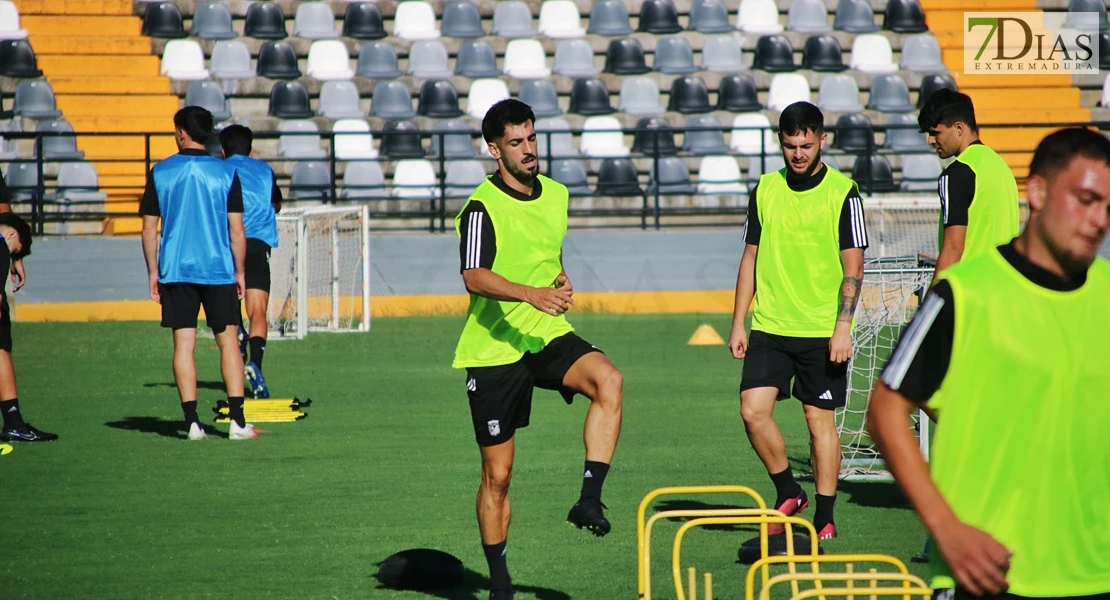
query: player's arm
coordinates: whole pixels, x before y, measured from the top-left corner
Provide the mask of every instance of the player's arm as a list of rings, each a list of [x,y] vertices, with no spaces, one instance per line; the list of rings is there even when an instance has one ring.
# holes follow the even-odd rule
[[[160,293],[158,285],[159,272],[158,255],[158,227],[161,216],[159,202],[153,176],[153,169],[147,175],[145,190],[140,203],[140,213],[143,222],[141,235],[143,252],[147,269],[149,292],[153,300],[160,303]]]
[[[975,174],[968,165],[959,161],[953,161],[938,180],[938,192],[941,204],[941,216],[944,235],[932,281],[937,282],[937,276],[945,269],[959,262],[963,255],[967,229],[970,205],[973,200],[975,187]]]
[[[26,283],[26,274],[22,259],[20,258],[11,260],[10,271],[10,276],[13,284],[12,293],[19,291]],[[0,213],[12,212],[10,194],[4,178],[0,174]]]
[[[839,217],[839,247],[843,274],[838,296],[837,318],[830,342],[830,360],[836,363],[843,363],[849,360],[851,355],[851,326],[861,293],[863,278],[864,251],[869,245],[862,198],[854,185],[845,197]]]
[[[728,346],[735,359],[742,359],[746,354],[748,343],[746,328],[746,317],[755,295],[755,276],[756,262],[761,234],[761,226],[757,204],[758,183],[750,192],[743,237],[744,247],[738,271],[735,294],[733,318]]]
[[[246,239],[243,218],[243,201],[240,181],[237,174],[233,178],[232,186],[228,194],[228,217],[230,242],[234,265],[235,276],[238,293],[240,299],[245,295],[245,267]]]
[[[275,213],[280,213],[281,207],[283,200],[283,196],[279,186],[276,174],[272,170],[271,204]]]

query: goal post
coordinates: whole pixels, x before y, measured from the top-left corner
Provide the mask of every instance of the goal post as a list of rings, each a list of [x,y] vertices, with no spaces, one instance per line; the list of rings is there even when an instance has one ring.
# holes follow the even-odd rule
[[[283,210],[277,217],[279,245],[270,252],[271,288],[268,317],[270,339],[304,338],[309,332],[364,332],[370,330],[370,247],[368,209],[363,205],[351,206],[329,206]]]

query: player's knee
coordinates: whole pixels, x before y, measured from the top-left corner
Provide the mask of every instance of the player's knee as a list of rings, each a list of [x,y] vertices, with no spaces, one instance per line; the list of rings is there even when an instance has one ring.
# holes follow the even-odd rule
[[[805,409],[805,415],[811,436],[815,438],[822,437],[831,433],[835,434],[835,423],[833,410],[807,406]]]
[[[616,367],[610,367],[607,371],[600,375],[596,384],[596,394],[594,399],[601,402],[607,408],[617,411],[621,410],[622,406],[623,384],[623,375]]]
[[[488,492],[496,496],[502,496],[507,495],[510,486],[512,475],[512,467],[507,465],[495,465],[488,464],[483,465],[482,476],[482,485]]]
[[[765,407],[753,401],[745,401],[742,399],[740,407],[741,416],[745,424],[749,428],[758,427],[766,424],[772,420],[772,412]]]

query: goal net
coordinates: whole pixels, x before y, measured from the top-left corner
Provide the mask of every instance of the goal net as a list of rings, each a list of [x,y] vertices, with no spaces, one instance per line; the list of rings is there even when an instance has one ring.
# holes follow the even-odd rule
[[[342,332],[370,331],[370,294],[369,231],[368,212],[365,206],[321,207],[283,210],[277,217],[279,244],[271,253],[271,289],[268,318],[270,339],[302,338],[311,331]]]

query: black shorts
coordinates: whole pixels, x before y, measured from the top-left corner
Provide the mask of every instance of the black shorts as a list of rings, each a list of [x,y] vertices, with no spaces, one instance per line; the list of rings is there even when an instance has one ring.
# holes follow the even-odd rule
[[[774,387],[778,389],[778,400],[791,398],[790,382],[794,380],[792,394],[804,404],[829,409],[833,409],[845,406],[847,397],[847,382],[848,362],[837,364],[829,360],[829,338],[803,338],[774,335],[759,331],[752,331],[749,340],[749,345],[744,361],[740,391],[763,387]]]
[[[271,247],[263,241],[249,237],[246,241],[245,272],[245,285],[246,289],[262,290],[269,293],[271,284],[271,278],[269,261],[270,259]]]
[[[933,600],[1032,600],[1031,597],[1020,596],[1007,593],[1002,593],[993,595],[989,594],[978,596],[972,594],[961,588],[954,589],[942,589],[934,590]],[[1110,600],[1110,593],[1097,594],[1082,596],[1052,596],[1051,600]]]
[[[476,440],[479,446],[494,446],[510,440],[517,429],[526,427],[529,423],[534,387],[558,391],[569,405],[577,392],[562,385],[564,377],[574,363],[585,354],[601,351],[572,332],[553,340],[539,353],[527,353],[517,362],[500,366],[467,368],[467,389]]]
[[[0,293],[0,350],[6,351],[11,353],[13,346],[11,331],[12,327],[10,313],[10,308],[6,294]]]
[[[204,307],[207,325],[215,333],[220,333],[228,326],[237,327],[241,319],[240,304],[235,284],[217,285],[205,285],[186,283],[160,284],[162,315],[161,326],[173,329],[196,328],[200,306]]]

